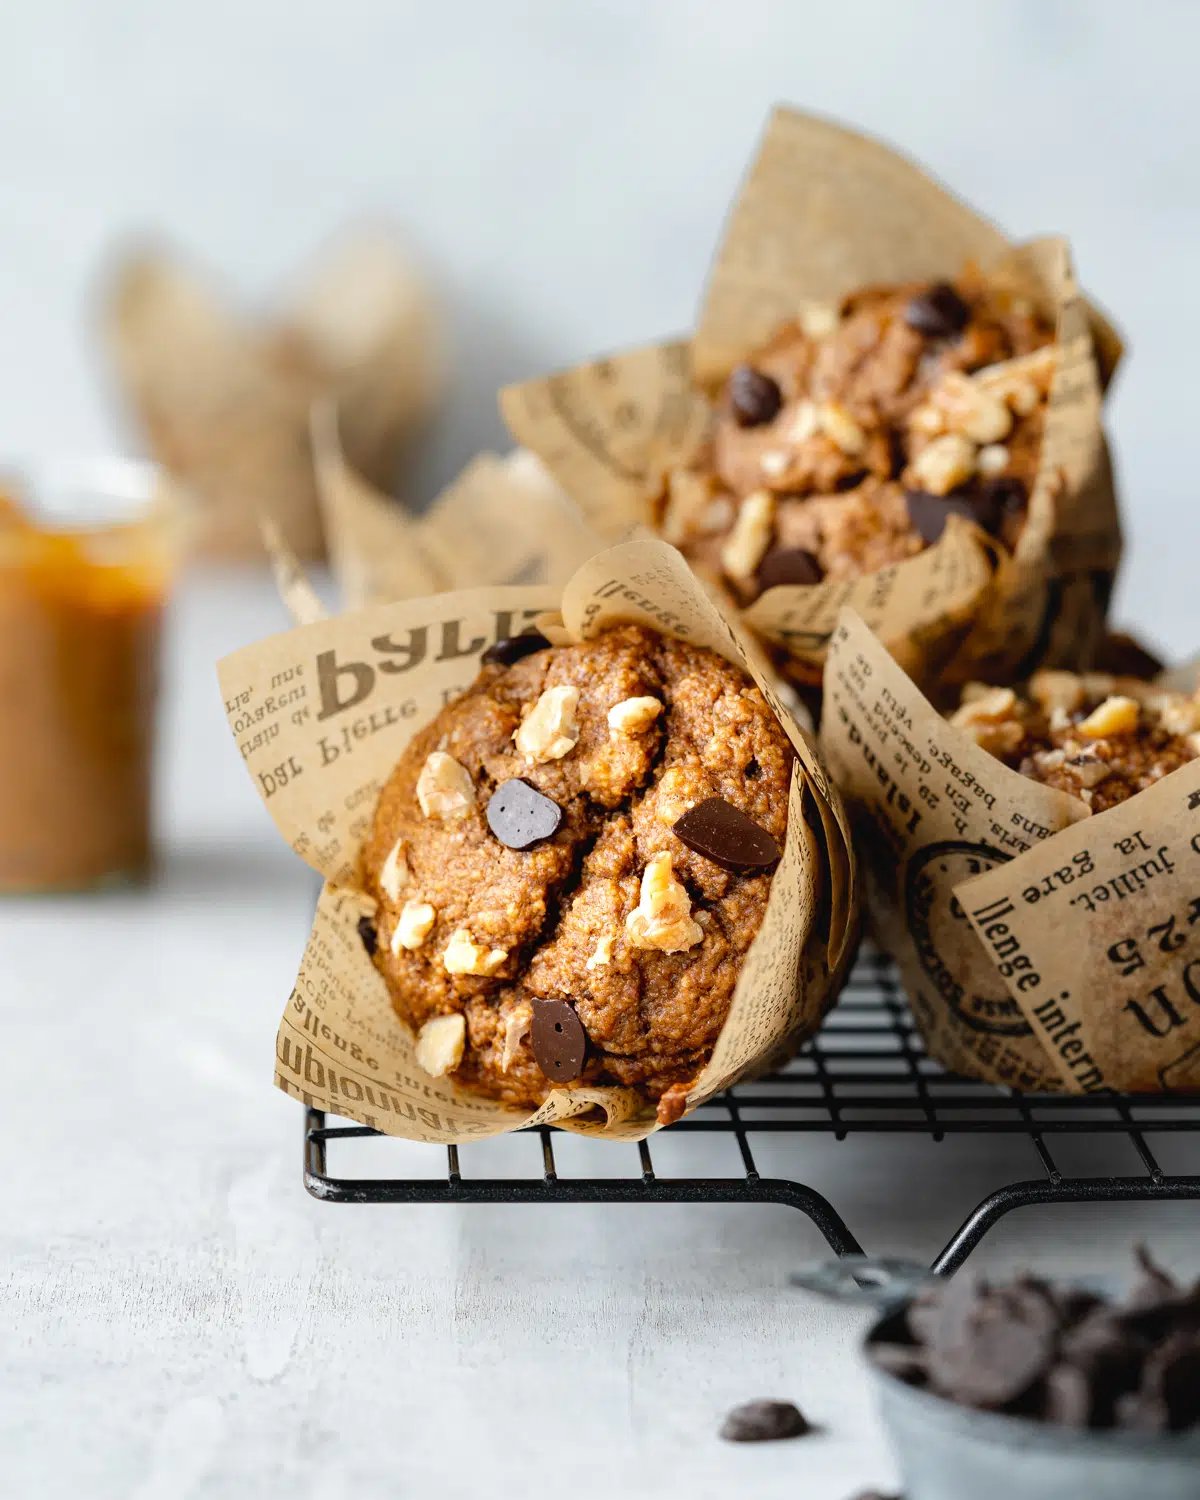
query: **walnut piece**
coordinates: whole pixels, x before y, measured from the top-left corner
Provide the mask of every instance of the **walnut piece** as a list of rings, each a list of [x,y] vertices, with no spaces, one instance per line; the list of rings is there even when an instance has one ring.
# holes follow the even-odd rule
[[[626,919],[625,927],[628,940],[636,947],[671,952],[686,951],[703,940],[703,929],[692,919],[690,900],[684,886],[675,878],[670,853],[660,853],[649,862],[642,876],[639,905]]]
[[[1077,754],[1063,757],[1063,771],[1086,789],[1092,789],[1112,774],[1113,766],[1090,748],[1082,750]]]
[[[475,943],[467,928],[458,928],[452,934],[443,955],[443,964],[447,972],[452,974],[488,977],[494,974],[505,961],[509,951],[500,947],[489,949]]]
[[[612,935],[605,935],[598,939],[594,950],[586,962],[586,967],[589,971],[610,964],[612,959],[612,951],[615,939]]]
[[[610,730],[619,735],[637,735],[650,726],[662,711],[664,706],[660,700],[651,696],[641,696],[623,700],[608,710],[607,720]]]
[[[668,495],[660,530],[665,541],[677,546],[685,542],[700,523],[712,493],[712,478],[687,469],[675,468],[668,475]]]
[[[391,941],[391,949],[394,955],[402,948],[412,951],[422,947],[433,927],[436,919],[435,908],[430,904],[410,899],[402,909]]]
[[[818,407],[817,416],[821,430],[842,453],[852,457],[862,453],[867,445],[867,435],[843,405],[836,402],[825,402]]]
[[[788,439],[795,444],[804,443],[816,433],[819,427],[819,421],[817,407],[811,400],[802,399],[796,403],[787,425],[786,432]]]
[[[825,337],[838,326],[840,319],[838,305],[830,302],[812,300],[802,303],[799,310],[797,320],[802,331],[809,338],[815,340]]]
[[[379,886],[392,903],[398,901],[401,888],[409,881],[411,872],[409,868],[403,840],[397,840],[388,854],[379,875]]]
[[[1078,733],[1088,738],[1099,739],[1135,733],[1138,727],[1139,704],[1132,698],[1115,694],[1107,698],[1076,726]]]
[[[440,750],[429,753],[417,781],[416,796],[425,817],[450,818],[460,817],[469,812],[475,801],[474,787],[468,771],[449,754]]]
[[[463,1014],[456,1013],[432,1018],[420,1028],[415,1049],[415,1058],[419,1067],[430,1076],[440,1077],[455,1070],[461,1062],[464,1050],[466,1026]]]
[[[1001,443],[992,443],[981,448],[977,456],[976,462],[979,473],[985,477],[994,477],[1002,473],[1008,467],[1010,456],[1009,449]]]
[[[1014,692],[1008,688],[982,688],[972,683],[964,692],[964,703],[950,718],[950,723],[968,732],[983,749],[997,756],[1010,754],[1017,749],[1024,737],[1024,727],[1015,717],[1016,699]]]
[[[531,1029],[532,1015],[531,1004],[527,1001],[520,1001],[513,1005],[506,1018],[501,1063],[501,1070],[507,1073],[517,1052],[521,1042]]]
[[[1085,693],[1082,681],[1076,674],[1066,671],[1046,669],[1034,673],[1029,682],[1030,695],[1046,713],[1051,714],[1056,710],[1069,714],[1079,709],[1085,701]]]
[[[721,560],[724,570],[732,579],[750,582],[771,542],[774,522],[775,502],[772,494],[764,490],[757,490],[748,495],[742,503],[733,528],[721,549]]]
[[[930,395],[931,402],[945,413],[947,427],[979,444],[996,444],[1011,432],[1013,424],[1012,415],[1001,396],[985,388],[961,372],[950,372],[942,378]]]
[[[932,441],[911,463],[909,473],[916,486],[932,495],[944,495],[971,477],[975,470],[976,446],[972,441],[958,433],[947,433]]]
[[[580,693],[574,685],[560,685],[546,689],[523,719],[513,736],[518,750],[529,764],[538,764],[563,758],[576,746],[580,732],[577,716]]]

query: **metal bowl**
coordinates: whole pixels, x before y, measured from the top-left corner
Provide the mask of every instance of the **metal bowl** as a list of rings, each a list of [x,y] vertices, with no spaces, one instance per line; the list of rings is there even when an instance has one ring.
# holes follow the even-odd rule
[[[868,1303],[885,1309],[864,1340],[864,1351],[882,1419],[902,1474],[907,1500],[1094,1500],[1200,1500],[1200,1433],[1154,1435],[1116,1431],[1076,1431],[1027,1418],[970,1409],[909,1385],[883,1370],[869,1357],[868,1346],[875,1341],[897,1341],[909,1302],[918,1286],[929,1279],[925,1270],[901,1263],[852,1258],[792,1278],[797,1284],[844,1302]]]

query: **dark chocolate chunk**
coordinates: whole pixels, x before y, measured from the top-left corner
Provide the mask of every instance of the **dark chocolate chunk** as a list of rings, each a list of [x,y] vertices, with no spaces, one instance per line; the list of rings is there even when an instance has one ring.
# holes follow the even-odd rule
[[[820,582],[823,576],[822,568],[812,553],[802,548],[794,547],[776,547],[767,553],[760,564],[757,574],[758,587],[763,591],[779,586],[796,585],[812,585]]]
[[[376,927],[374,921],[368,916],[364,915],[359,917],[357,924],[357,931],[364,948],[369,956],[373,957],[376,953],[378,942]]]
[[[769,1441],[804,1436],[813,1430],[794,1403],[771,1400],[756,1400],[734,1408],[727,1415],[720,1429],[720,1436],[728,1441],[737,1442]]]
[[[714,797],[701,801],[684,813],[673,825],[673,833],[690,849],[722,868],[735,873],[760,872],[773,867],[781,856],[781,850],[770,833],[722,798]]]
[[[952,285],[941,281],[913,297],[905,307],[904,318],[909,327],[928,338],[950,338],[962,332],[970,318],[970,309]]]
[[[570,1002],[535,997],[532,1002],[531,1045],[538,1067],[549,1080],[556,1083],[568,1083],[579,1077],[583,1070],[587,1044],[586,1032]]]
[[[532,630],[497,641],[484,652],[481,659],[482,664],[510,666],[527,656],[551,646],[551,642],[537,630]]]
[[[1138,1278],[1128,1291],[1122,1306],[1129,1311],[1149,1311],[1177,1303],[1181,1296],[1182,1288],[1171,1275],[1155,1263],[1144,1245],[1135,1246],[1134,1255],[1138,1270]]]
[[[1025,510],[1027,503],[1026,489],[1022,481],[1014,476],[1001,475],[985,480],[981,485],[974,500],[979,524],[991,533],[996,534],[1007,517],[1018,516]]]
[[[754,427],[771,422],[779,412],[783,401],[780,388],[774,379],[747,364],[736,366],[729,378],[728,387],[730,405],[735,421],[743,428]]]
[[[940,539],[950,514],[958,514],[973,522],[992,535],[997,533],[1005,513],[1005,501],[1002,495],[992,492],[988,485],[974,492],[952,493],[945,496],[937,496],[924,491],[906,490],[905,496],[910,522],[928,546]]]
[[[490,830],[501,843],[515,850],[526,850],[554,835],[562,825],[565,815],[561,807],[524,778],[514,778],[500,783],[487,804],[486,815]]]
[[[961,1403],[985,1409],[1002,1409],[1021,1398],[1045,1372],[1053,1353],[1054,1335],[1044,1328],[1021,1321],[1009,1299],[998,1297],[982,1299],[968,1321],[962,1342],[929,1350],[929,1375],[938,1389]]]

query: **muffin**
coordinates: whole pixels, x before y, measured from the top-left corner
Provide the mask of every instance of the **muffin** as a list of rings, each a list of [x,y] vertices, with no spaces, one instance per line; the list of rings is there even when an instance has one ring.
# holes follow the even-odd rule
[[[707,1062],[727,1016],[742,962],[763,921],[775,866],[784,843],[793,748],[757,686],[723,657],[640,626],[621,625],[581,644],[558,646],[533,633],[492,647],[477,680],[412,739],[383,787],[362,856],[362,885],[378,906],[366,940],[398,1014],[417,1034],[417,1060],[427,1072],[513,1106],[537,1108],[555,1085],[624,1085],[656,1102],[660,1124],[682,1114],[689,1085]]]
[[[940,538],[950,514],[966,515],[1011,549],[1021,532],[1037,467],[1055,355],[1053,327],[1026,301],[969,267],[956,281],[865,288],[838,305],[811,304],[730,375],[716,404],[709,438],[691,464],[670,470],[655,509],[656,526],[703,574],[721,578],[743,606],[776,585],[855,579],[912,557]]]
[[[1075,795],[1096,814],[1121,803],[1200,755],[1200,693],[1191,696],[1161,689],[1142,679],[1098,673],[1075,674],[1061,671],[1045,671],[1035,674],[1023,690],[968,684],[950,723],[969,732],[980,746],[1029,778]]]

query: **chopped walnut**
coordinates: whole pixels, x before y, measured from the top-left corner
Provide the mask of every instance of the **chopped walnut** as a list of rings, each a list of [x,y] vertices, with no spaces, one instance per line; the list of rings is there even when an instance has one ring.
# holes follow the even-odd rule
[[[466,1024],[463,1014],[456,1013],[432,1017],[421,1028],[416,1042],[415,1057],[418,1066],[430,1076],[440,1077],[454,1071],[461,1063],[465,1044]]]
[[[791,455],[785,450],[772,449],[764,451],[761,455],[759,461],[763,473],[769,478],[779,478],[788,468],[791,462]]]
[[[417,780],[416,795],[423,814],[427,817],[449,818],[460,817],[469,812],[475,801],[474,787],[468,771],[448,753],[438,750],[430,753]]]
[[[987,689],[972,696],[951,716],[950,721],[954,726],[966,730],[982,748],[995,755],[1003,756],[1016,750],[1024,737],[1024,727],[1014,716],[1016,708],[1016,696],[1010,688]]]
[[[530,1032],[532,1020],[532,1009],[529,1001],[520,1001],[513,1005],[505,1019],[504,1041],[501,1062],[501,1070],[507,1073],[522,1041]]]
[[[787,426],[786,434],[789,440],[796,444],[804,443],[818,431],[819,425],[818,411],[816,405],[810,400],[804,399],[797,402]]]
[[[935,495],[945,495],[971,477],[975,470],[976,446],[972,441],[957,433],[948,433],[932,441],[913,461],[909,469],[910,477],[920,489]]]
[[[674,877],[671,854],[662,852],[650,861],[642,876],[639,906],[626,918],[625,928],[628,939],[636,947],[672,952],[686,951],[703,940],[703,930],[692,918],[690,900],[684,886]]]
[[[656,799],[656,818],[662,823],[671,826],[693,805],[695,798],[683,789],[689,787],[691,783],[687,775],[677,768],[671,768],[664,772],[658,784]]]
[[[969,376],[956,371],[945,375],[932,392],[929,400],[945,413],[948,427],[979,444],[996,444],[1009,435],[1013,425],[1012,414],[999,395],[983,387]]]
[[[1001,443],[987,444],[979,450],[976,461],[978,472],[986,478],[994,477],[1002,473],[1007,469],[1010,459],[1009,449]]]
[[[586,962],[586,968],[590,970],[610,964],[612,959],[612,951],[615,939],[612,935],[605,935],[598,939],[594,950]]]
[[[946,430],[946,415],[942,410],[931,402],[925,402],[914,409],[909,418],[910,429],[928,436],[938,436]]]
[[[379,885],[391,902],[398,901],[401,888],[411,878],[403,840],[397,840],[390,851],[381,869],[379,877]]]
[[[1050,715],[1056,710],[1070,714],[1081,708],[1085,700],[1085,691],[1081,680],[1075,673],[1046,669],[1033,674],[1029,683],[1030,696]]]
[[[774,521],[775,501],[770,491],[758,490],[747,496],[740,508],[732,530],[721,549],[721,563],[726,573],[733,579],[747,581],[752,579],[771,542]]]
[[[1076,726],[1078,733],[1092,739],[1099,739],[1131,734],[1137,732],[1139,716],[1139,704],[1130,697],[1115,695],[1107,698]]]
[[[577,718],[577,710],[580,696],[578,688],[572,685],[560,685],[546,689],[523,719],[513,736],[518,750],[530,764],[538,764],[563,758],[576,746],[580,731]]]
[[[610,730],[617,734],[632,736],[640,733],[650,726],[663,710],[664,706],[660,700],[651,696],[642,696],[623,700],[608,710],[607,720]]]
[[[506,949],[500,948],[489,949],[476,944],[467,928],[458,928],[452,934],[443,955],[443,964],[447,972],[454,974],[491,977],[507,959],[508,953]]]
[[[395,955],[402,948],[412,951],[421,947],[429,936],[436,919],[435,909],[432,905],[414,900],[409,900],[402,909],[391,941],[391,950]]]
[[[1111,763],[1098,754],[1094,749],[1085,749],[1076,754],[1062,756],[1061,768],[1064,773],[1084,787],[1090,790],[1109,777],[1113,771]]]
[[[839,402],[824,402],[817,408],[817,418],[821,430],[842,453],[852,457],[861,454],[867,446],[867,437],[862,427]]]
[[[835,303],[820,301],[809,301],[801,304],[797,320],[802,331],[809,338],[815,340],[825,337],[837,327],[840,320],[838,307]]]
[[[1195,697],[1184,698],[1174,694],[1163,694],[1149,699],[1149,706],[1157,711],[1163,728],[1172,734],[1185,736],[1200,730],[1200,704]]]

